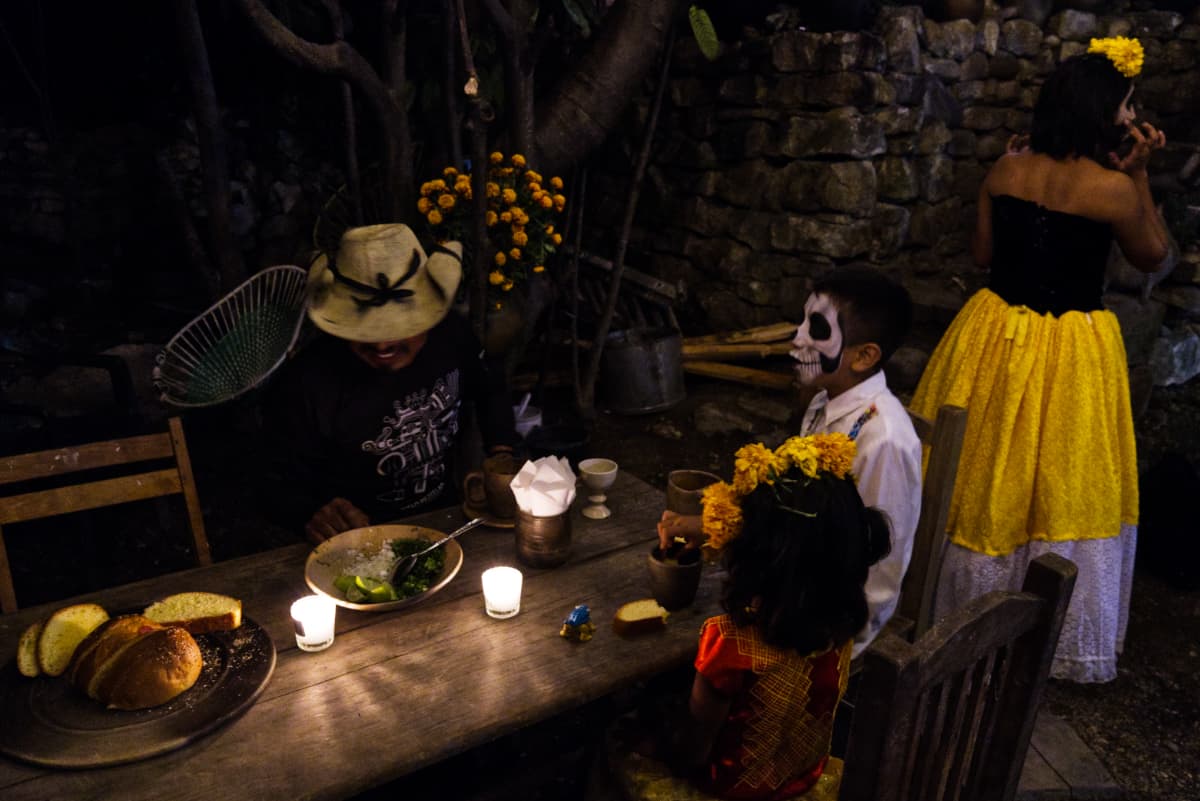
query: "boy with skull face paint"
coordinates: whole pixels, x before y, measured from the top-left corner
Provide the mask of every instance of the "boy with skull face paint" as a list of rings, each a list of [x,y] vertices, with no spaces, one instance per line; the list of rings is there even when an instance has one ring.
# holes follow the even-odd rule
[[[922,471],[922,447],[905,408],[888,389],[882,368],[908,332],[911,321],[911,299],[904,288],[873,269],[855,266],[839,268],[817,281],[804,309],[804,317],[793,340],[797,379],[801,385],[820,389],[804,413],[801,435],[841,432],[857,442],[857,451],[852,470],[863,505],[877,509],[887,517],[891,535],[891,553],[871,567],[864,589],[870,613],[866,625],[854,639],[853,656],[864,650],[895,611],[904,574],[909,563],[920,506]],[[665,551],[676,537],[697,545],[703,538],[700,515],[680,515],[667,510],[658,524],[659,544]]]
[[[911,322],[911,301],[905,289],[879,272],[865,267],[844,267],[817,280],[804,308],[804,317],[793,340],[796,377],[801,385],[819,389],[803,415],[801,435],[842,432],[858,443],[853,472],[863,505],[881,510],[888,519],[892,537],[891,553],[870,568],[865,590],[870,614],[866,625],[856,637],[853,652],[856,657],[871,642],[896,609],[902,581],[910,559],[920,505],[922,470],[922,447],[904,405],[890,392],[882,368],[906,335]]]

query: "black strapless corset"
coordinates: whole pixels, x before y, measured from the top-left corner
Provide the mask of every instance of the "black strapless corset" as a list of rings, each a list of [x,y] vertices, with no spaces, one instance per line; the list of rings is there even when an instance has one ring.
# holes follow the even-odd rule
[[[1034,202],[1006,195],[992,197],[993,249],[989,288],[1011,305],[1025,305],[1036,312],[1060,315],[1068,311],[1089,311],[1102,309],[1102,284],[1112,240],[1111,225],[1080,216],[1048,209]]]

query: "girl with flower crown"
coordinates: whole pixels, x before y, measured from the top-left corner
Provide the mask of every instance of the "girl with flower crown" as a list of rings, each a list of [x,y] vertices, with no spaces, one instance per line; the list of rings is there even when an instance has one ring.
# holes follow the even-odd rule
[[[1075,561],[1080,573],[1057,650],[1052,675],[1077,681],[1106,681],[1116,677],[1116,659],[1124,638],[1134,557],[1138,506],[1137,467],[1124,346],[1116,317],[1103,307],[1102,286],[1110,245],[1114,240],[1134,267],[1153,272],[1167,255],[1169,239],[1152,201],[1146,167],[1151,154],[1165,145],[1165,136],[1148,123],[1137,124],[1131,97],[1144,56],[1136,39],[1092,40],[1088,53],[1065,60],[1044,83],[1035,107],[1029,147],[1000,157],[986,177],[979,193],[973,253],[977,263],[990,269],[989,284],[970,299],[954,320],[928,364],[912,402],[913,411],[932,417],[944,403],[967,407],[969,420],[949,520],[950,541],[937,590],[935,614],[940,615],[991,589],[1019,589],[1029,561],[1050,550]],[[1132,147],[1125,155],[1118,153],[1123,140]]]
[[[748,445],[738,450],[733,481],[710,486],[704,493],[702,518],[708,554],[719,555],[726,571],[721,600],[725,614],[708,619],[702,626],[687,712],[654,752],[706,793],[729,799],[781,799],[798,797],[820,780],[828,761],[834,715],[847,684],[853,637],[866,623],[868,608],[863,589],[869,567],[889,552],[889,528],[881,512],[863,506],[850,473],[856,444],[841,433],[791,438],[773,452],[761,445]]]

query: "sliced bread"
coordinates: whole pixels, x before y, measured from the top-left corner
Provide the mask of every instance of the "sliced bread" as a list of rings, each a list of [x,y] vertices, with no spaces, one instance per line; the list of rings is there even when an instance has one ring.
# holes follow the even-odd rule
[[[198,634],[235,629],[241,625],[242,615],[242,602],[238,599],[219,594],[206,592],[183,592],[166,597],[148,606],[143,613],[145,617],[164,626],[178,626],[193,634]]]
[[[634,636],[658,630],[664,628],[669,612],[661,606],[653,599],[641,599],[623,604],[617,611],[614,617],[613,624],[614,631],[620,636]]]
[[[37,641],[37,659],[40,670],[50,676],[59,676],[67,669],[77,647],[92,631],[109,619],[108,611],[96,604],[87,603],[68,606],[56,611],[45,621]]]
[[[18,642],[17,661],[19,672],[23,675],[29,677],[35,677],[41,673],[37,657],[37,644],[43,625],[43,621],[36,621],[27,627],[22,634]]]

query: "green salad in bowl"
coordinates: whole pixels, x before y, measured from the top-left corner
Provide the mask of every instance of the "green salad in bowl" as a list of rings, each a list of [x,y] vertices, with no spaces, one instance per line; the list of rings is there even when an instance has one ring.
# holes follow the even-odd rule
[[[376,554],[364,554],[346,568],[349,572],[338,575],[334,581],[335,588],[344,594],[345,599],[353,603],[380,603],[407,599],[427,591],[442,572],[446,556],[444,548],[436,548],[418,559],[412,571],[396,586],[383,578],[395,559],[411,555],[429,546],[429,541],[417,538],[389,540]]]

